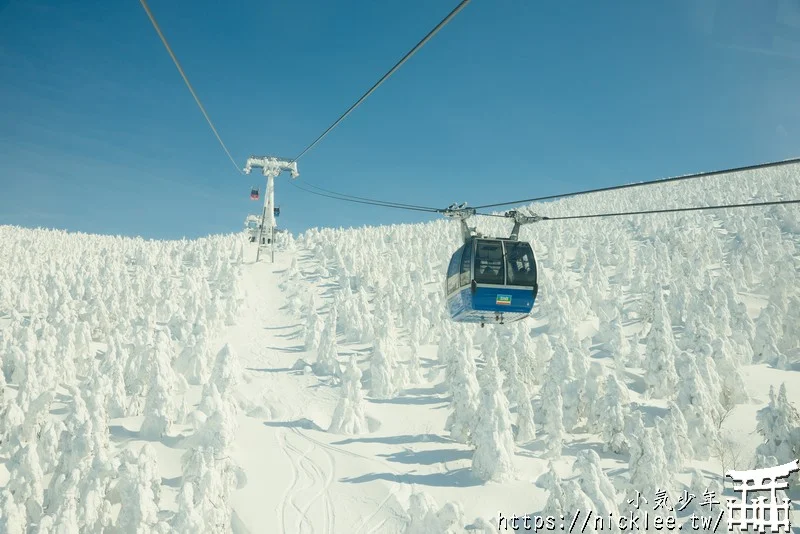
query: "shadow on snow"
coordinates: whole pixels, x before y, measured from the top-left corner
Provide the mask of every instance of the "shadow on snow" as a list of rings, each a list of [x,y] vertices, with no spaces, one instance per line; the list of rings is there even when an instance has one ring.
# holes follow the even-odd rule
[[[392,445],[399,445],[424,442],[439,443],[454,443],[454,441],[439,435],[433,434],[419,434],[415,435],[406,435],[375,437],[368,437],[350,438],[331,443],[337,445],[345,445],[355,443],[374,443]]]
[[[364,483],[379,480],[385,480],[391,482],[439,487],[469,487],[482,485],[484,483],[475,477],[469,468],[462,468],[442,473],[436,473],[420,475],[414,474],[376,473],[354,477],[344,478],[340,479],[341,482],[350,483]]]
[[[293,421],[266,421],[262,424],[269,427],[296,428],[300,428],[321,431],[325,431],[321,427],[314,422],[306,418],[301,418]]]
[[[379,454],[378,456],[385,458],[389,461],[405,464],[413,464],[426,465],[443,464],[447,462],[465,459],[471,459],[473,454],[472,450],[448,449],[435,449],[424,451],[402,451],[389,454]]]

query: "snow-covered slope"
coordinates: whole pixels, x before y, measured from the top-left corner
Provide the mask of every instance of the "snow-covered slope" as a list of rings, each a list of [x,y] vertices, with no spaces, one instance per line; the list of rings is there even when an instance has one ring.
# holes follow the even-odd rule
[[[800,290],[798,284],[800,209],[775,207],[571,221],[544,221],[523,228],[521,238],[533,242],[540,272],[540,295],[532,318],[522,323],[481,327],[452,324],[443,311],[443,273],[461,235],[453,221],[356,229],[315,229],[281,243],[275,264],[253,262],[255,250],[239,236],[214,236],[196,241],[157,242],[0,226],[0,487],[0,532],[495,532],[517,516],[551,515],[555,530],[593,514],[584,531],[601,530],[595,518],[651,511],[691,528],[691,514],[716,521],[727,496],[736,496],[724,471],[782,464],[800,456]],[[800,166],[785,167],[562,200],[530,207],[549,216],[800,197]],[[480,232],[507,235],[510,221],[478,217]],[[657,493],[664,489],[676,510],[653,509]],[[723,505],[700,506],[708,490]],[[796,475],[788,495],[800,502]],[[684,508],[684,490],[696,497]],[[649,502],[634,508],[637,493]]]

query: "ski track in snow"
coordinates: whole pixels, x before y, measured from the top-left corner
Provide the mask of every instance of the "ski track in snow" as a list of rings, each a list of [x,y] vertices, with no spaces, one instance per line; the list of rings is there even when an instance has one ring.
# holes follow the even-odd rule
[[[327,470],[323,468],[310,457],[311,453],[320,449],[313,444],[304,452],[298,447],[292,444],[288,437],[296,433],[283,430],[283,442],[284,450],[300,467],[310,482],[310,486],[299,491],[289,491],[292,506],[299,514],[296,523],[296,528],[290,531],[303,533],[303,526],[309,527],[312,532],[334,532],[334,525],[335,519],[329,491],[334,477],[334,464],[329,454],[325,454],[331,467]],[[316,490],[302,509],[296,502],[301,493],[307,493],[312,491]],[[321,528],[314,527],[321,521]]]
[[[355,458],[369,461],[380,465],[393,471],[397,475],[402,474],[392,466],[385,462],[376,458],[363,455],[329,444],[323,442],[309,436],[298,429],[293,427],[293,431],[308,441],[319,446],[323,450],[332,451]],[[384,506],[392,497],[396,495],[397,488],[389,489],[387,496],[381,501],[373,512],[360,522],[359,526],[354,532],[354,534],[359,534],[369,523],[376,515],[382,511]],[[384,519],[373,528],[367,531],[370,534],[380,531],[381,527],[388,521]],[[330,452],[326,452],[332,466],[336,464]],[[407,485],[406,481],[401,484]]]
[[[291,468],[291,479],[286,481],[285,488],[275,508],[276,522],[280,532],[326,534],[335,532],[335,510],[331,495],[331,487],[335,480],[336,463],[334,458],[318,441],[309,439],[296,428],[287,424],[287,428],[276,428],[275,437],[281,452]],[[283,304],[283,294],[277,287],[276,266],[262,264],[249,266],[244,275],[248,288],[249,305],[246,314],[257,319],[250,329],[243,347],[242,358],[250,368],[273,368],[286,365],[285,356],[265,348],[271,344],[280,352],[283,339],[269,335],[265,329],[282,328],[293,333],[292,323],[280,309]],[[299,418],[301,414],[283,398],[277,397],[277,404],[282,407],[284,417],[278,419]],[[257,384],[274,386],[270,379],[279,377],[275,374],[265,377],[254,377],[251,381]],[[287,333],[285,345],[290,345],[296,341],[294,334]],[[295,381],[293,376],[286,376],[286,382]],[[298,443],[298,436],[301,441],[308,446]]]
[[[297,514],[293,529],[286,530],[286,526],[291,523],[284,521],[284,531],[290,531],[302,534],[306,532],[317,533],[327,533],[333,531],[330,500],[328,490],[332,476],[326,476],[321,468],[309,456],[316,448],[313,444],[307,450],[303,451],[292,443],[289,437],[291,433],[287,431],[282,431],[283,437],[282,445],[294,466],[295,473],[301,473],[308,484],[297,490],[297,484],[293,484],[287,493],[288,501]],[[323,498],[320,506],[315,506],[321,496]],[[305,505],[298,504],[298,501],[307,499]],[[306,495],[313,492],[310,498]],[[284,515],[286,510],[284,501]]]
[[[334,477],[334,471],[335,465],[332,458],[328,452],[323,449],[319,449],[312,444],[312,448],[301,458],[301,461],[306,461],[308,466],[312,469],[314,477],[314,487],[319,490],[312,498],[301,514],[307,519],[312,506],[317,503],[318,499],[322,498],[322,514],[311,514],[315,517],[324,517],[325,520],[323,532],[334,532],[334,515],[329,490]],[[316,450],[322,451],[330,466],[326,474],[321,466],[312,460],[308,454]]]
[[[283,396],[274,399],[284,412],[273,423],[286,422],[285,428],[275,428],[275,441],[291,469],[291,477],[278,483],[285,486],[275,505],[275,523],[281,532],[296,532],[302,534],[337,533],[335,507],[332,498],[332,488],[336,481],[336,453],[366,464],[378,465],[399,477],[403,474],[387,461],[330,444],[288,423],[306,416],[305,411]],[[246,265],[243,276],[248,295],[247,308],[243,315],[254,319],[245,336],[240,336],[235,327],[229,334],[232,343],[239,344],[243,367],[254,369],[269,368],[287,368],[293,364],[294,355],[280,353],[303,341],[294,327],[296,323],[282,308],[285,303],[284,292],[278,288],[282,260],[275,265],[261,263]],[[389,519],[386,515],[386,506],[397,494],[399,489],[410,486],[406,481],[395,483],[386,482],[380,483],[386,493],[375,505],[351,523],[354,534],[371,534],[383,531]],[[268,377],[252,371],[252,383],[277,391],[287,391],[272,380],[281,380],[296,390],[298,375],[270,373]],[[301,263],[313,263],[313,259],[298,251]],[[284,338],[269,334],[269,329],[282,329]],[[295,357],[305,357],[302,352]],[[337,440],[343,436],[333,435]]]
[[[281,433],[282,439],[280,441],[281,451],[286,457],[292,468],[292,479],[283,494],[281,501],[276,510],[277,515],[279,519],[280,532],[286,532],[286,518],[287,508],[292,495],[296,492],[296,488],[299,477],[297,467],[294,461],[293,455],[289,452],[286,440],[286,432]]]

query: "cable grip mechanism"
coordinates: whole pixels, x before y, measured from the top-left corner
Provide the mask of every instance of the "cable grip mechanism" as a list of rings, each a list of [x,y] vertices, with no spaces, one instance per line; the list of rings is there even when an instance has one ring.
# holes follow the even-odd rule
[[[526,215],[516,210],[511,210],[506,212],[505,216],[514,220],[514,225],[509,239],[516,241],[518,239],[521,226],[527,224],[538,222],[547,219],[547,217],[537,215],[537,214]]]

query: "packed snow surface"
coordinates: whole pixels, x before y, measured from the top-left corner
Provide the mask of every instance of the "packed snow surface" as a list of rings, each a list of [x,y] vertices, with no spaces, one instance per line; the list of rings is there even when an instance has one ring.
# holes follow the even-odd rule
[[[648,513],[672,518],[687,531],[727,531],[726,497],[740,497],[726,471],[783,465],[800,457],[800,208],[790,206],[537,223],[523,227],[520,238],[531,242],[537,255],[540,289],[532,318],[511,325],[463,326],[450,321],[444,310],[444,273],[462,233],[454,221],[354,229],[312,229],[299,236],[281,235],[275,263],[255,262],[255,250],[244,235],[213,236],[193,241],[150,241],[4,226],[0,237],[0,533],[131,532],[452,533],[527,530],[512,518],[541,516],[543,530],[620,531],[619,523],[599,525],[596,519]],[[793,165],[532,205],[527,210],[551,216],[800,197],[800,166]],[[508,235],[511,221],[480,217],[473,221],[485,235]],[[795,532],[800,532],[798,474],[789,479]]]

